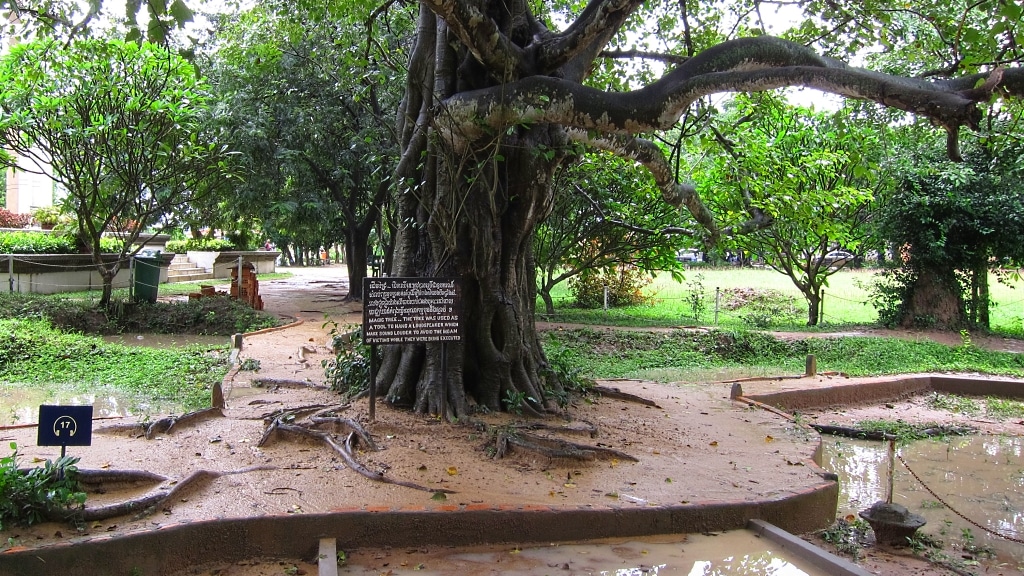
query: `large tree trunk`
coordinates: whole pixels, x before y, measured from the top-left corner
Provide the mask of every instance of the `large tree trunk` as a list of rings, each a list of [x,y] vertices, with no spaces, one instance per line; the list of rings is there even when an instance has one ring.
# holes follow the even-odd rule
[[[547,361],[536,337],[534,319],[536,295],[535,272],[531,247],[534,228],[550,207],[550,178],[555,165],[533,151],[548,139],[546,129],[534,128],[504,139],[500,158],[494,142],[466,154],[475,160],[462,165],[462,156],[435,148],[430,155],[437,167],[434,181],[421,188],[421,195],[407,194],[402,197],[402,211],[415,219],[399,230],[392,276],[455,277],[462,279],[463,326],[462,343],[449,345],[447,399],[442,403],[441,345],[413,344],[386,348],[376,385],[391,403],[412,405],[416,411],[437,414],[445,404],[451,417],[465,416],[473,402],[496,411],[513,403],[528,413],[547,410],[545,386],[556,385],[543,379]]]
[[[347,299],[361,301],[363,297],[363,279],[367,277],[368,255],[367,241],[369,234],[365,232],[354,231],[346,234],[345,245],[345,255],[347,271],[349,282],[349,291]]]
[[[564,155],[541,152],[566,149],[563,131],[544,124],[510,129],[486,139],[469,142],[451,134],[442,135],[431,129],[436,100],[478,84],[494,83],[494,79],[473,67],[472,56],[454,50],[447,28],[424,8],[410,67],[408,90],[398,120],[403,154],[394,180],[407,188],[399,189],[399,227],[390,272],[391,276],[452,277],[462,279],[462,341],[448,345],[447,374],[441,374],[441,344],[405,344],[385,347],[376,383],[378,392],[393,404],[410,406],[420,413],[440,414],[445,405],[449,419],[467,415],[474,403],[498,411],[514,403],[527,414],[543,412],[554,407],[545,390],[559,385],[545,379],[547,363],[535,331],[536,271],[532,256],[533,229],[551,211],[552,175]]]
[[[904,315],[901,323],[904,327],[927,326],[956,330],[965,326],[966,315],[965,304],[954,273],[943,274],[924,268],[918,274],[911,288]]]

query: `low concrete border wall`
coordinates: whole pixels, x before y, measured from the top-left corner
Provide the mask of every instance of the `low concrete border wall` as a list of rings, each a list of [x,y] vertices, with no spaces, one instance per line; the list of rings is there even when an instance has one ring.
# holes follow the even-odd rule
[[[795,411],[827,408],[837,406],[854,406],[899,400],[934,391],[964,395],[997,396],[1011,398],[1024,398],[1024,380],[996,377],[926,374],[920,375],[894,376],[890,378],[873,379],[872,381],[851,383],[833,382],[827,387],[786,390],[767,393],[745,393],[744,397],[782,410]]]
[[[102,279],[96,269],[91,255],[85,254],[11,254],[0,256],[0,275],[6,276],[6,282],[0,281],[0,291],[46,294],[102,289]],[[131,272],[128,264],[124,262],[113,282],[114,289],[128,287],[131,280]],[[160,271],[160,282],[167,282],[167,267],[174,254],[161,254],[162,264]],[[118,256],[106,253],[103,257],[104,262],[114,263]]]
[[[626,508],[586,507],[567,509],[541,506],[495,507],[484,505],[442,506],[434,510],[345,510],[324,514],[291,514],[177,524],[115,537],[95,537],[85,542],[72,541],[43,548],[7,550],[0,555],[0,574],[18,576],[49,574],[73,574],[77,576],[103,576],[138,572],[150,576],[163,576],[188,567],[258,558],[315,559],[320,538],[336,538],[339,549],[436,544],[456,546],[493,543],[542,543],[615,537],[634,537],[741,529],[752,519],[759,518],[794,532],[806,532],[832,523],[839,491],[837,482],[825,481],[804,493],[789,494],[770,501],[695,503],[675,506]]]

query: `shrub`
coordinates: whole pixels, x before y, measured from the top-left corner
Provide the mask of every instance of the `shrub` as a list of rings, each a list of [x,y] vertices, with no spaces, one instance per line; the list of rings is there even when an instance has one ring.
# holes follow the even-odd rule
[[[166,249],[168,252],[179,253],[184,253],[190,251],[229,251],[238,249],[233,243],[227,240],[206,238],[198,239],[193,238],[186,240],[172,240],[167,242]]]
[[[639,268],[629,265],[621,265],[601,270],[588,270],[570,280],[569,289],[578,308],[599,308],[604,306],[604,288],[608,286],[608,307],[618,307],[636,305],[649,303],[650,299],[643,292],[644,287],[651,283],[651,277]]]
[[[325,378],[331,389],[351,397],[357,396],[364,391],[368,390],[370,377],[370,359],[371,347],[363,342],[361,326],[350,326],[344,331],[340,330],[338,325],[334,322],[330,331],[335,354],[335,358],[331,360],[324,360],[321,365],[325,370]]]
[[[0,253],[5,254],[58,254],[79,253],[74,236],[52,234],[36,231],[0,232]]]
[[[30,222],[30,218],[28,215],[18,214],[12,212],[4,208],[0,208],[0,228],[22,228],[27,226]]]
[[[0,254],[76,254],[83,253],[83,247],[77,240],[75,234],[56,234],[38,231],[12,231],[8,232],[0,232]],[[121,241],[113,237],[103,237],[100,244],[102,253],[119,253],[121,249]]]
[[[77,458],[64,456],[54,462],[47,460],[42,468],[20,470],[17,466],[17,445],[12,442],[10,448],[13,454],[0,458],[0,532],[12,526],[27,526],[53,519],[74,520],[83,507],[86,497],[78,481]]]

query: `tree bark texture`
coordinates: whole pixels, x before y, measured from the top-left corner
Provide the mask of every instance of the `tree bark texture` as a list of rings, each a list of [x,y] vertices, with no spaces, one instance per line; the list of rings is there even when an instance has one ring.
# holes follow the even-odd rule
[[[912,327],[924,325],[956,330],[966,326],[966,306],[954,272],[941,274],[937,271],[929,269],[922,269],[918,273],[911,288],[904,317],[901,323],[904,327]]]

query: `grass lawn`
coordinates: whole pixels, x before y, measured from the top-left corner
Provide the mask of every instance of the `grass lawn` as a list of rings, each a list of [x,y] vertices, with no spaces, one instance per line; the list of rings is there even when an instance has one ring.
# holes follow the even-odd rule
[[[603,310],[588,310],[573,308],[567,283],[560,284],[552,293],[555,304],[555,315],[539,314],[542,320],[560,322],[622,326],[716,326],[726,329],[766,328],[776,330],[829,331],[856,326],[877,324],[877,313],[870,303],[870,288],[876,273],[872,269],[842,270],[831,276],[825,289],[821,327],[806,327],[807,305],[799,291],[787,276],[767,268],[723,268],[695,267],[686,271],[682,282],[674,282],[669,274],[659,274],[644,291],[651,299],[651,304]],[[993,305],[991,311],[991,324],[993,331],[1010,336],[1023,336],[1022,317],[1024,313],[1024,282],[1000,283],[993,277],[989,280]],[[735,307],[742,297],[769,293],[774,294],[771,300],[776,309],[771,313],[758,313],[749,306]],[[756,320],[770,320],[769,325],[757,325]],[[538,299],[538,310],[543,310],[543,304]]]

